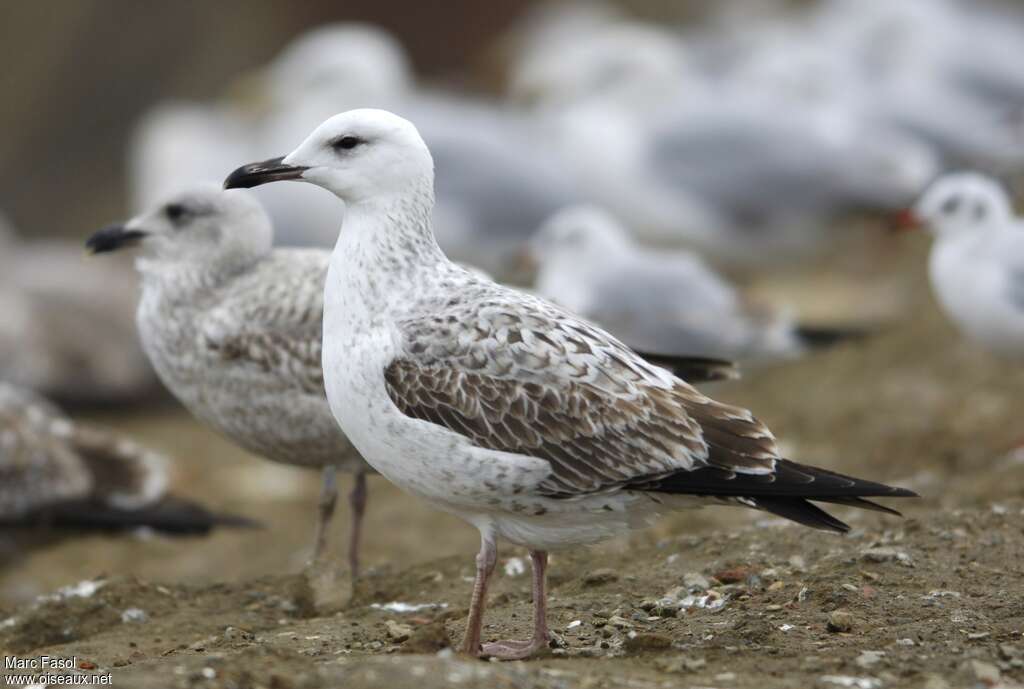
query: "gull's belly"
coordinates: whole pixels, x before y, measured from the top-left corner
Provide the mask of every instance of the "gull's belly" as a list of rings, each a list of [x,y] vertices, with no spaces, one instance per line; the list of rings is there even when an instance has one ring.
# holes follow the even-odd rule
[[[383,372],[396,353],[391,335],[384,327],[359,337],[325,337],[323,355],[327,396],[334,416],[347,437],[371,466],[402,489],[421,497],[444,509],[460,513],[511,509],[524,510],[539,509],[535,502],[524,497],[548,474],[549,466],[542,460],[484,450],[471,445],[465,437],[432,423],[411,418],[403,414],[388,396]]]

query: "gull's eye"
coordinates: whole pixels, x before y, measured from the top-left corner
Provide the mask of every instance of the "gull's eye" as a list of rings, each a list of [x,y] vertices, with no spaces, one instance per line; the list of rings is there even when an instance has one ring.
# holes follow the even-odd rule
[[[943,214],[950,215],[956,212],[960,205],[960,199],[957,195],[949,198],[942,204],[940,209]]]
[[[975,205],[974,210],[974,216],[976,221],[980,222],[985,220],[988,214],[988,210],[985,204],[980,202]]]
[[[176,224],[180,223],[188,214],[188,209],[183,204],[177,203],[171,203],[166,206],[164,211],[167,218]]]
[[[356,147],[364,141],[359,138],[351,135],[345,135],[332,142],[332,147],[336,149],[350,150]]]

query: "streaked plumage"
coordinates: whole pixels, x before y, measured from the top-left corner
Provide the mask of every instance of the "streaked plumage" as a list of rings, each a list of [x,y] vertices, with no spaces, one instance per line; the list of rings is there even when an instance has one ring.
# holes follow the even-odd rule
[[[162,381],[194,415],[251,452],[276,462],[324,469],[324,486],[314,546],[314,561],[323,551],[327,525],[334,511],[336,469],[355,474],[350,560],[356,570],[362,506],[365,502],[365,472],[371,471],[350,445],[330,414],[324,391],[321,364],[323,285],[330,253],[314,249],[272,249],[272,227],[260,204],[245,192],[225,192],[212,187],[186,191],[121,226],[101,230],[88,241],[94,251],[110,251],[137,242],[143,250],[136,263],[142,279],[142,295],[137,314],[138,329],[145,350]]]
[[[249,520],[211,513],[198,504],[168,495],[164,455],[110,432],[75,423],[44,398],[26,389],[0,382],[0,563],[12,562],[33,549],[84,531],[122,531],[144,526],[169,535],[205,534],[217,525],[253,525]]]
[[[479,277],[451,263],[437,246],[431,227],[433,168],[430,153],[412,124],[384,110],[356,110],[331,117],[285,158],[240,168],[226,180],[227,187],[250,186],[281,179],[304,179],[329,189],[347,203],[345,219],[331,262],[325,290],[324,377],[331,411],[352,442],[375,468],[397,485],[469,521],[481,531],[482,542],[464,652],[511,658],[528,656],[547,642],[543,577],[548,549],[597,541],[644,522],[683,500],[691,504],[710,498],[756,507],[820,528],[842,531],[847,527],[809,503],[808,499],[860,504],[863,495],[906,496],[911,492],[784,461],[770,432],[747,411],[712,401],[667,371],[651,365],[606,332],[545,301]],[[486,585],[495,563],[498,538],[530,548],[535,571],[535,637],[530,641],[479,645]]]

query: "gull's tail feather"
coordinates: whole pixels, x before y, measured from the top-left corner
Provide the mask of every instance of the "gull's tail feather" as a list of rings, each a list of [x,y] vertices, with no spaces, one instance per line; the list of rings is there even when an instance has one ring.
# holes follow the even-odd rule
[[[703,383],[736,379],[740,378],[740,372],[735,363],[724,360],[706,357],[673,355],[638,351],[636,353],[649,363],[669,370],[677,377],[689,383]]]

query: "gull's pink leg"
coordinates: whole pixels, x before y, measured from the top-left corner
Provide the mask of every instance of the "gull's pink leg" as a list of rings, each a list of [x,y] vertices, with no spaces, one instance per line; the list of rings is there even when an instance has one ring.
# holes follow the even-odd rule
[[[311,568],[321,560],[326,549],[327,534],[329,526],[335,510],[337,496],[336,475],[336,467],[331,464],[323,468],[321,491],[318,503],[318,517],[315,530],[313,551],[306,568]]]
[[[480,655],[480,645],[483,616],[489,579],[495,567],[497,558],[497,550],[493,535],[481,532],[481,548],[476,557],[476,573],[465,635],[461,651],[466,654],[476,656]]]
[[[546,581],[547,553],[543,551],[530,551],[530,555],[532,564],[533,582],[534,629],[532,638],[528,640],[515,640],[501,641],[485,644],[482,648],[482,654],[504,660],[513,660],[526,658],[546,647],[550,639],[550,633],[548,629],[546,617]]]
[[[349,495],[349,500],[351,515],[349,544],[348,551],[348,558],[352,580],[357,579],[359,574],[359,557],[363,517],[367,500],[366,473],[359,472],[355,475],[353,487]]]

